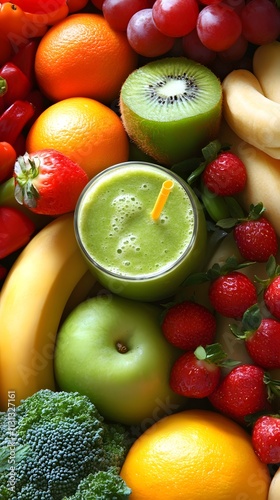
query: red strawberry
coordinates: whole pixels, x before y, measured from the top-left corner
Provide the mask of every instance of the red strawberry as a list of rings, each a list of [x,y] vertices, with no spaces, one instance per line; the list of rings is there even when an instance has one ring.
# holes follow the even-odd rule
[[[261,411],[263,411],[270,408],[269,399],[269,388],[274,382],[270,381],[262,368],[255,365],[244,364],[233,368],[222,380],[216,389],[210,394],[208,398],[210,402],[217,410],[241,424],[245,424],[245,416]]]
[[[280,265],[277,264],[275,257],[271,255],[268,260],[266,264],[266,268],[267,278],[259,278],[255,275],[255,280],[258,284],[260,289],[259,293],[263,292],[263,297],[264,303],[269,312],[276,318],[280,320]]]
[[[227,356],[220,344],[211,344],[204,348],[200,346],[194,351],[189,351],[180,356],[175,362],[172,368],[170,378],[170,385],[173,391],[181,395],[192,398],[203,398],[209,396],[217,386],[220,380],[221,374],[221,366],[229,366],[230,362],[225,361]]]
[[[162,330],[164,335],[169,342],[180,349],[187,350],[194,350],[200,345],[205,346],[213,341],[216,330],[216,320],[213,314],[203,305],[190,301],[185,301],[174,305],[167,310],[162,323]]]
[[[257,291],[253,282],[244,274],[238,271],[232,271],[213,280],[209,288],[209,298],[212,305],[217,312],[226,317],[234,318],[238,319],[242,317],[245,311],[254,304],[257,303]]]
[[[272,280],[265,290],[263,296],[265,304],[270,313],[278,319],[280,320],[280,277],[279,275],[272,279]]]
[[[26,153],[22,156],[19,156],[15,164],[14,172],[15,184],[15,196],[18,202],[24,205],[34,212],[41,214],[56,216],[73,211],[77,202],[79,195],[89,180],[87,175],[83,169],[75,162],[63,154],[53,149],[44,149],[30,154]]]
[[[259,262],[265,262],[269,259],[270,255],[276,255],[278,248],[278,241],[276,232],[273,226],[263,215],[265,209],[262,203],[255,205],[251,205],[249,213],[247,218],[238,220],[233,230],[233,236],[240,252],[244,259]]]
[[[261,461],[267,464],[276,464],[280,463],[280,415],[263,415],[257,419],[253,428],[252,435],[252,442],[255,453],[257,454]]]
[[[221,196],[233,196],[242,191],[245,187],[247,179],[247,172],[244,164],[238,156],[228,151],[226,151],[218,154],[216,158],[209,163],[207,165],[202,174],[202,179],[209,191]]]
[[[250,356],[256,364],[265,369],[275,369],[280,368],[280,322],[272,318],[262,318],[261,312],[258,304],[255,304],[244,313],[240,329],[237,325],[230,325],[231,330],[237,338],[245,340],[245,345]]]
[[[278,242],[276,233],[274,228],[270,222],[263,216],[256,220],[250,220],[242,222],[233,229],[234,238],[239,250],[244,259],[259,262],[266,262],[270,255],[276,255],[278,248]]]

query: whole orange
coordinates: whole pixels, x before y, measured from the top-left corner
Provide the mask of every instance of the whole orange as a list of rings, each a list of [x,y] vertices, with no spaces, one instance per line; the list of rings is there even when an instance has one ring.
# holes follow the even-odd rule
[[[270,478],[267,466],[260,461],[253,450],[250,437],[243,428],[231,420],[217,413],[207,410],[187,410],[165,417],[154,424],[137,439],[130,449],[124,463],[120,474],[132,491],[130,500],[266,500],[270,483]]]
[[[38,83],[43,93],[52,101],[57,101],[71,97],[89,97],[108,104],[118,96],[121,86],[127,77],[136,67],[138,57],[129,44],[125,33],[113,31],[102,15],[93,13],[76,13],[70,15],[49,29],[40,41],[35,60],[35,72]]]
[[[95,100],[84,97],[74,97],[57,102],[51,105],[42,112],[31,127],[26,138],[26,151],[33,152],[45,148],[53,148],[63,153],[79,164],[86,172],[90,178],[111,165],[128,160],[129,150],[129,141],[119,116],[109,107]]]

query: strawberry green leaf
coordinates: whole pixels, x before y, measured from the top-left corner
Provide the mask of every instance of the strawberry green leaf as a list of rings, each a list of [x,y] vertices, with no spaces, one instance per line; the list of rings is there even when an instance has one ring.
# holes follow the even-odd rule
[[[202,153],[205,161],[207,164],[211,162],[216,159],[218,155],[221,150],[221,143],[218,141],[220,140],[214,140],[209,143],[202,149]]]
[[[242,318],[242,326],[243,330],[247,332],[251,332],[256,331],[259,327],[261,323],[262,319],[262,316],[260,308],[258,304],[254,304],[254,305],[247,309],[244,314]]]
[[[187,181],[188,178],[191,173],[198,168],[203,161],[203,157],[197,157],[193,158],[190,158],[178,163],[174,164],[171,168],[172,171],[179,175],[185,180]]]
[[[240,364],[240,362],[227,358],[227,353],[223,349],[222,345],[219,343],[214,343],[203,347],[204,346],[199,346],[195,349],[194,353],[197,359],[211,363],[221,367],[231,367],[236,366]]]
[[[193,184],[196,179],[200,177],[200,176],[204,170],[206,165],[206,162],[201,162],[199,166],[188,176],[187,181],[189,185]]]
[[[264,382],[266,385],[268,389],[268,397],[269,401],[271,401],[276,397],[280,397],[280,380],[272,379],[271,375],[269,373],[265,373],[264,378]]]
[[[256,205],[250,204],[248,219],[246,220],[255,220],[259,219],[262,214],[263,216],[264,211],[266,210],[262,202],[260,202]]]
[[[8,88],[6,79],[5,79],[2,77],[0,77],[0,97],[1,97],[6,93]]]

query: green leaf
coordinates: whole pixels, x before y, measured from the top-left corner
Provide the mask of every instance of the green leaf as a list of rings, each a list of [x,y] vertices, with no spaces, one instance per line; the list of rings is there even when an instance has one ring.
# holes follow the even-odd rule
[[[199,166],[191,173],[187,179],[188,184],[193,184],[196,179],[200,177],[200,176],[204,170],[206,165],[206,162],[201,162]]]
[[[207,356],[205,348],[203,346],[199,346],[195,349],[194,353],[197,358],[197,359],[201,360],[205,360]]]
[[[231,229],[237,224],[238,220],[235,218],[230,217],[228,218],[222,219],[218,221],[217,221],[216,225],[221,228],[226,229]]]
[[[259,219],[262,214],[264,213],[265,209],[265,208],[262,202],[259,202],[259,203],[255,205],[251,204],[249,210],[248,220],[255,220]]]
[[[216,159],[218,155],[221,150],[221,144],[219,140],[214,140],[209,143],[202,149],[202,153],[205,160],[207,164],[211,162]]]
[[[171,170],[175,173],[179,175],[185,180],[187,180],[187,179],[192,172],[203,162],[203,158],[201,157],[197,157],[193,158],[190,158],[178,163],[172,165]]]
[[[195,349],[194,353],[197,359],[206,361],[217,366],[224,367],[233,367],[241,363],[238,361],[227,358],[227,354],[224,350],[222,345],[219,342],[207,345],[205,347],[199,346]]]
[[[194,273],[190,274],[185,280],[184,279],[183,286],[191,286],[204,283],[210,280],[206,272],[202,272],[200,273]]]
[[[238,219],[244,218],[245,215],[243,210],[241,206],[235,197],[231,196],[228,196],[224,198],[228,206],[231,216],[232,217]]]
[[[264,378],[263,380],[267,387],[268,391],[268,400],[271,401],[276,397],[280,397],[280,380],[272,379],[269,373],[265,373]]]
[[[256,331],[259,327],[261,323],[262,319],[262,315],[258,304],[254,304],[254,305],[247,309],[243,315],[242,320],[242,328],[247,332],[252,332]]]

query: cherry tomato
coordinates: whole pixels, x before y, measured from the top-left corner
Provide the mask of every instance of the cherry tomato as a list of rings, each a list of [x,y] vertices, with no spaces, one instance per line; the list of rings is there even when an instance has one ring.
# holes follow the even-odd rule
[[[0,260],[11,254],[15,251],[21,248],[28,243],[32,235],[35,231],[35,225],[28,217],[19,210],[10,207],[0,206]]]
[[[68,2],[65,0],[53,0],[50,2],[34,2],[34,0],[17,0],[16,3],[24,12],[29,21],[35,24],[46,25],[52,25],[61,20],[69,14]]]
[[[9,178],[13,175],[13,170],[17,155],[15,150],[12,145],[7,142],[0,142],[0,182],[1,182]]]

